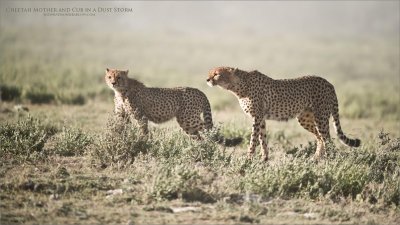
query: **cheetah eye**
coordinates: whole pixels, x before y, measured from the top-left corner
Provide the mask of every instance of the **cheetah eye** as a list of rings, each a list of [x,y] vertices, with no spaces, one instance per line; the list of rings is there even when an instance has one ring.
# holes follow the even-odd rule
[[[108,76],[108,79],[111,79],[111,76]]]

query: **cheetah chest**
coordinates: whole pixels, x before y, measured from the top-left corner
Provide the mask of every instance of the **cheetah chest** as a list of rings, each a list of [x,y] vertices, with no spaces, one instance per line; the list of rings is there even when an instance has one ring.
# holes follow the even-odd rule
[[[249,98],[241,98],[240,100],[239,98],[239,103],[242,109],[247,115],[252,116],[253,108],[252,104]]]

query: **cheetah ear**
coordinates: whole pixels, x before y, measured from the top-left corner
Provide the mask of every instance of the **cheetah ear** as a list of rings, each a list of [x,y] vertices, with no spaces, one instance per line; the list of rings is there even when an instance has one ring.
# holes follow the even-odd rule
[[[232,67],[232,74],[235,74],[238,70],[238,68],[234,68],[234,70]]]
[[[109,68],[106,68],[106,73],[110,72],[109,71]]]

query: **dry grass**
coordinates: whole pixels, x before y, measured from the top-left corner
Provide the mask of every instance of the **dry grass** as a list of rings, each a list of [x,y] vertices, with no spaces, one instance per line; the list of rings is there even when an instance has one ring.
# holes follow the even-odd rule
[[[28,28],[34,38],[23,36],[18,29],[4,28],[0,37],[0,87],[3,101],[0,105],[1,162],[0,181],[0,223],[12,224],[55,223],[66,224],[121,223],[228,223],[269,223],[276,224],[299,223],[349,223],[388,224],[399,223],[399,161],[398,138],[400,134],[399,114],[399,54],[396,40],[371,38],[349,39],[256,37],[250,41],[244,41],[243,37],[233,38],[219,45],[212,39],[161,35],[134,34],[124,31],[117,37],[106,37],[88,31],[70,32],[66,30],[47,33],[37,27]],[[342,128],[350,137],[358,137],[364,142],[360,149],[350,149],[333,140],[334,145],[329,148],[327,159],[319,163],[312,162],[309,155],[313,153],[313,136],[302,129],[293,119],[287,123],[268,121],[267,125],[271,159],[267,164],[245,159],[251,123],[241,111],[235,98],[224,90],[208,88],[204,80],[208,69],[220,65],[237,66],[244,69],[258,69],[277,79],[312,73],[325,77],[336,86],[340,104]],[[112,110],[112,92],[103,84],[104,67],[129,68],[132,76],[140,79],[150,86],[191,86],[203,90],[211,101],[214,119],[226,136],[244,136],[245,142],[237,148],[224,148],[211,142],[196,143],[187,138],[174,121],[159,125],[151,125],[151,138],[138,137],[135,128],[130,127],[123,133],[109,133],[107,122]],[[65,44],[65,31],[72,46],[62,49],[53,47]],[[28,114],[34,119],[29,124]],[[19,104],[28,108],[26,113]],[[178,212],[182,208],[189,211]],[[389,136],[390,142],[384,143]],[[173,54],[167,49],[174,49]]]

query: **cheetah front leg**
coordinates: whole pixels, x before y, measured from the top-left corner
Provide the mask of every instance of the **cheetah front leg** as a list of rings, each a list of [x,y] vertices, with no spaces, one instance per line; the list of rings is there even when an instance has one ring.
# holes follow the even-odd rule
[[[138,120],[138,123],[141,130],[144,135],[147,135],[149,133],[148,126],[148,121],[147,117],[143,116],[142,118]]]
[[[114,105],[115,105],[114,109],[114,113],[116,116],[118,120],[124,121],[127,117],[127,115],[124,109],[123,103],[122,100],[117,99],[119,98],[114,98]]]
[[[130,113],[132,118],[137,121],[138,124],[142,133],[142,134],[147,135],[149,133],[148,128],[148,119],[143,113],[140,109],[136,108],[136,109],[131,111],[131,113]]]
[[[117,100],[115,104],[114,113],[115,123],[113,127],[113,130],[119,133],[124,130],[125,130],[127,122],[129,121],[128,113],[125,110],[122,104],[118,104]]]
[[[262,159],[263,161],[267,161],[268,159],[268,147],[266,137],[266,131],[265,120],[263,119],[261,123],[260,130],[259,139],[261,144],[262,150]]]
[[[253,117],[252,135],[251,134],[250,145],[248,151],[248,157],[250,158],[254,155],[256,147],[257,147],[262,123],[263,122],[263,118],[258,116],[254,118]],[[265,128],[265,125],[264,126]]]

